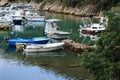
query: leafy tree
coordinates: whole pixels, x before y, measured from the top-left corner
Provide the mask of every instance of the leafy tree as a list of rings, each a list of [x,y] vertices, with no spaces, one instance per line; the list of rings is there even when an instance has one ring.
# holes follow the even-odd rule
[[[118,4],[116,3],[119,3],[120,1],[118,0],[95,0],[94,3],[98,9],[103,9],[101,10],[109,9],[114,6]]]
[[[85,53],[84,60],[85,67],[89,69],[92,74],[93,72],[94,78],[94,80],[120,80],[120,7],[116,8],[114,8],[108,12],[106,14],[109,19],[108,24],[108,26],[107,26],[105,31],[101,34],[101,36],[97,42],[96,43],[96,47],[93,52],[88,53],[88,52]]]
[[[9,0],[9,2],[15,2],[15,0]]]
[[[61,3],[62,1],[63,5],[67,6],[71,6],[74,7],[82,1],[79,0],[62,0]]]

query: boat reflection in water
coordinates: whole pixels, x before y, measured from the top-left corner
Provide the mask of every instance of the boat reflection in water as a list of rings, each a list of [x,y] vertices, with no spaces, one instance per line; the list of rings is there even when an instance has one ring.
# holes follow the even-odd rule
[[[0,35],[3,35],[1,36],[8,34],[9,32],[9,30],[0,30]]]
[[[52,51],[40,52],[38,52],[34,53],[36,52],[31,53],[33,52],[29,53],[23,51],[22,54],[25,54],[26,57],[33,57],[46,56],[65,56],[66,54],[64,50],[55,50],[57,51]]]
[[[99,40],[97,39],[100,38],[96,35],[89,34],[85,34],[81,32],[80,33],[79,37],[82,38],[82,43],[86,43],[85,42],[89,37],[89,41],[88,44],[90,44],[92,40],[93,41]]]
[[[24,26],[22,25],[15,25],[12,27],[12,31],[15,32],[24,32]]]
[[[24,25],[27,26],[45,26],[45,22],[28,22]]]
[[[3,80],[26,80],[24,79],[31,80],[49,80],[47,79],[52,80],[65,80],[70,79],[69,80],[72,78],[69,79],[69,77],[67,77],[56,72],[55,74],[54,70],[48,69],[46,68],[49,63],[48,61],[48,63],[44,63],[45,60],[47,59],[49,58],[47,58],[45,59],[45,56],[43,59],[43,55],[42,57],[24,57],[19,54],[14,54],[16,53],[10,54],[6,54],[8,53],[3,50],[5,49],[0,49],[0,66],[1,64],[0,69],[0,79]],[[3,67],[6,66],[5,68]],[[51,58],[53,58],[52,56]],[[31,72],[32,70],[32,74]],[[21,75],[23,76],[20,76]]]

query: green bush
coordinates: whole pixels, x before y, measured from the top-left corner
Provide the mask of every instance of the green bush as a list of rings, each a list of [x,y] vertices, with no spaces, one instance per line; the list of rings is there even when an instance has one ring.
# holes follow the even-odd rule
[[[93,72],[94,78],[94,80],[120,80],[120,8],[114,8],[108,12],[106,12],[106,14],[108,17],[109,18],[108,25],[106,28],[106,29],[101,35],[101,36],[96,43],[96,47],[94,51],[89,53],[87,52],[85,53],[84,58],[84,63],[85,67],[89,69],[92,74]]]

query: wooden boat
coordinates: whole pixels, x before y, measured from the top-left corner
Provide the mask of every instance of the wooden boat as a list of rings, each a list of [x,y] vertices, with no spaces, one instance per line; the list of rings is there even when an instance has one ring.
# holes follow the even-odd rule
[[[93,23],[91,19],[89,18],[82,18],[83,25],[80,25],[80,31],[83,33],[93,34],[101,32],[105,30],[105,26],[99,23]]]
[[[25,45],[27,46],[23,49],[24,51],[25,52],[38,52],[51,51],[62,49],[64,44],[63,42],[56,42],[58,43],[53,43],[41,44],[37,44]]]
[[[61,21],[63,20],[57,19],[49,19],[47,20],[46,20],[45,33],[47,36],[48,37],[55,39],[64,39],[69,38],[69,37],[71,33],[72,32],[66,32],[59,30],[58,31],[58,27],[56,23],[56,22]]]
[[[46,44],[49,40],[49,38],[45,37],[34,37],[32,38],[10,38],[8,41],[8,45],[11,46],[16,46],[16,43],[22,43],[35,44]]]

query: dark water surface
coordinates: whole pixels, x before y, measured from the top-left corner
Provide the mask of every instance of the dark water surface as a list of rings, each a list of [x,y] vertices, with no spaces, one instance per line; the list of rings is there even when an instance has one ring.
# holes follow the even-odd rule
[[[15,26],[9,31],[0,31],[0,80],[80,80],[91,79],[91,75],[88,71],[88,70],[81,66],[81,63],[82,61],[80,56],[77,56],[71,52],[66,50],[62,50],[50,52],[35,53],[30,55],[25,56],[15,51],[15,48],[9,47],[8,48],[7,44],[4,39],[6,37],[32,37],[45,36],[44,31],[44,29],[45,23],[27,23],[30,25],[20,26]],[[53,18],[61,19],[64,20],[64,23],[58,23],[61,27],[62,25],[61,29],[65,31],[70,31],[68,30],[73,29],[73,33],[70,38],[74,39],[73,40],[77,39],[80,43],[81,42],[88,44],[91,44],[92,42],[89,37],[86,37],[86,39],[82,38],[85,36],[80,36],[79,32],[77,31],[79,27],[80,21],[80,17],[77,17],[69,15],[57,14],[45,12],[42,13],[46,16],[46,19]],[[39,25],[34,25],[37,24]]]

